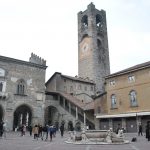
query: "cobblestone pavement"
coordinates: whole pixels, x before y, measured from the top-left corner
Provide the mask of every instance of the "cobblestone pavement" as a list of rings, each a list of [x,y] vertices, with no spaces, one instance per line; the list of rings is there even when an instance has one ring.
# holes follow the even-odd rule
[[[145,136],[137,136],[137,134],[135,133],[130,134],[132,133],[125,134],[127,140],[131,141],[132,137],[137,137],[137,142],[131,142],[130,144],[116,145],[81,145],[67,144],[64,142],[67,138],[69,136],[68,133],[65,133],[64,137],[62,139],[59,132],[57,133],[55,139],[54,137],[51,143],[48,139],[48,141],[42,141],[41,139],[35,140],[31,136],[30,138],[29,133],[25,133],[27,134],[23,137],[20,136],[20,133],[10,132],[8,132],[6,138],[4,138],[0,139],[0,150],[150,150],[150,142],[148,142],[145,138]]]

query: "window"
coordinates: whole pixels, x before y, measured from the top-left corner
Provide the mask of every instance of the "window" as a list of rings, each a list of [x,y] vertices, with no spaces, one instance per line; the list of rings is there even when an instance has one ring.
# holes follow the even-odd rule
[[[86,86],[84,87],[85,91],[87,91],[87,87]]]
[[[130,101],[130,105],[134,107],[135,106],[137,106],[137,98],[136,94],[137,96],[136,91],[132,90],[129,94]]]
[[[73,86],[70,86],[70,92],[74,91],[73,90]]]
[[[131,82],[135,82],[135,76],[131,75],[133,76],[128,76],[128,81]]]
[[[64,79],[64,82],[66,82],[66,79]]]
[[[117,104],[116,95],[114,94],[112,94],[111,99],[111,108],[117,108]]]
[[[82,23],[82,27],[84,28],[88,27],[88,18],[85,14],[85,16],[83,16],[81,21]]]
[[[102,43],[98,38],[97,40],[97,46],[99,49],[102,45]]]
[[[103,25],[102,20],[103,20],[101,15],[97,14],[96,17],[96,23],[97,27],[102,27]]]
[[[99,105],[97,108],[97,113],[101,113],[101,107]]]
[[[64,86],[64,92],[67,92],[67,88],[68,87]]]
[[[0,82],[0,92],[4,91],[3,90],[3,82]]]
[[[21,95],[25,95],[25,84],[24,80],[19,80],[17,86],[17,94]]]
[[[110,86],[114,86],[116,84],[115,80],[111,80],[109,83]]]
[[[82,88],[81,84],[80,86],[79,84],[78,89],[81,90]]]

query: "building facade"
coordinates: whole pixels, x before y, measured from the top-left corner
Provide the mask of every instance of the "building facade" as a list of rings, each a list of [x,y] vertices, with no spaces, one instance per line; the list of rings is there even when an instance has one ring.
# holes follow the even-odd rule
[[[33,54],[32,53],[29,62],[15,59],[2,56],[0,56],[0,121],[4,120],[7,124],[8,129],[11,130],[22,125],[23,124],[29,125],[38,123],[43,124],[44,109],[45,95],[45,79],[46,65],[46,61]]]
[[[58,127],[63,123],[66,129],[70,130],[72,128],[76,128],[74,129],[78,130],[82,128],[86,125],[90,126],[93,130],[95,128],[94,123],[94,108],[93,95],[95,95],[95,83],[87,78],[85,79],[75,76],[77,77],[73,77],[65,75],[64,75],[58,72],[55,72],[51,78],[46,82],[46,98],[45,103],[47,108],[45,110],[45,122],[49,124],[55,124],[57,128]]]
[[[111,127],[115,130],[116,130],[118,124],[119,124],[128,132],[137,132],[139,123],[142,123],[143,129],[144,131],[145,129],[146,123],[150,118],[150,103],[149,99],[150,95],[149,89],[150,91],[150,62],[146,62],[129,68],[110,75],[105,77],[106,81],[106,89],[107,95],[105,98],[105,103],[107,107],[105,107],[106,112],[101,112],[97,113],[96,110],[96,117],[98,120],[98,128],[103,129],[107,129]],[[97,101],[101,101],[102,97],[101,98]],[[101,106],[100,104],[99,107]]]
[[[46,89],[47,91],[51,91],[56,92],[56,91],[60,92],[67,93],[75,97],[80,99],[83,102],[87,103],[93,101],[93,100],[92,96],[95,95],[95,85],[94,81],[90,80],[89,79],[89,78],[84,79],[80,77],[76,76],[77,77],[73,77],[65,75],[64,75],[58,72],[55,72],[52,77],[46,82]]]

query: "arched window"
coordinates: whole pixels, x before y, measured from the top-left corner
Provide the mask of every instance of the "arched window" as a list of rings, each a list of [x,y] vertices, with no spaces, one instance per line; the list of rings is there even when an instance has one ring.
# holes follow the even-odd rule
[[[130,91],[129,95],[130,103],[131,106],[137,106],[137,95],[135,90],[131,90],[133,91]]]
[[[117,95],[113,94],[111,96],[111,108],[117,108],[117,103],[116,96]]]
[[[102,43],[98,38],[97,40],[97,46],[99,49],[102,45]]]
[[[23,81],[22,79],[18,81],[17,86],[17,94],[21,95],[25,95],[25,84],[24,79]]]
[[[83,16],[81,21],[82,23],[82,27],[84,28],[88,27],[88,16],[84,15],[86,16]]]
[[[96,16],[96,23],[97,27],[102,27],[102,16],[98,14]]]

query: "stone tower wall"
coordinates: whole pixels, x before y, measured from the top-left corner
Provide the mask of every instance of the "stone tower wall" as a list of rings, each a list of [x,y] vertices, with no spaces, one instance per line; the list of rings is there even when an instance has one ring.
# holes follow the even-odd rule
[[[108,47],[107,28],[106,19],[106,15],[104,10],[98,11],[100,10],[95,9],[95,6],[91,3],[90,5],[89,3],[87,10],[78,13],[78,72],[79,76],[86,78],[87,77],[95,81],[96,85],[96,91],[103,91],[104,79],[103,77],[110,74],[109,53]]]

